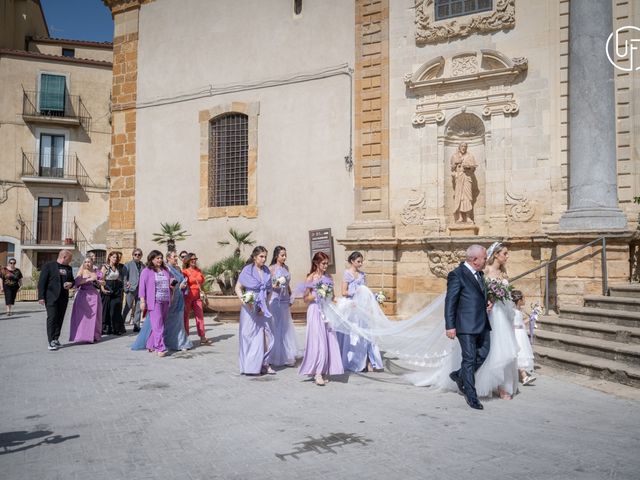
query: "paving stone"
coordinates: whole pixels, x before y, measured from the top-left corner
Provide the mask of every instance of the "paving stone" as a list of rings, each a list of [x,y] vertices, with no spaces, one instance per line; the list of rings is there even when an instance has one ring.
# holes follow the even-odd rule
[[[213,345],[162,358],[128,349],[134,336],[114,337],[94,345],[68,345],[56,352],[46,351],[45,310],[34,304],[19,303],[15,317],[0,316],[0,479],[141,479],[172,478],[195,479],[258,479],[357,478],[380,479],[499,478],[538,479],[579,478],[635,479],[640,468],[640,400],[600,392],[560,377],[542,375],[533,387],[525,387],[512,401],[488,400],[482,413],[469,409],[461,396],[413,387],[391,373],[345,375],[320,388],[287,367],[274,376],[246,377],[237,374],[237,324],[207,324],[208,336],[222,339]],[[68,338],[69,318],[65,320],[62,339]],[[298,337],[303,340],[304,327],[298,327]]]

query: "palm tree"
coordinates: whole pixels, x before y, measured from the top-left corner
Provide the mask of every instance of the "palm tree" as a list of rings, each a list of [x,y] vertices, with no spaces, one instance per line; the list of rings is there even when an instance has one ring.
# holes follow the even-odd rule
[[[234,257],[239,258],[241,254],[241,248],[246,245],[250,246],[256,244],[255,240],[249,238],[253,231],[245,232],[239,232],[233,228],[230,228],[229,231],[230,236],[232,237],[236,247],[234,251]],[[226,239],[222,241],[218,241],[218,245],[229,245],[232,243]]]
[[[170,223],[161,223],[161,233],[153,233],[154,236],[153,241],[159,244],[166,244],[169,252],[177,250],[175,246],[177,241],[182,241],[186,239],[186,237],[191,235],[186,233],[187,231],[182,229],[180,222]]]

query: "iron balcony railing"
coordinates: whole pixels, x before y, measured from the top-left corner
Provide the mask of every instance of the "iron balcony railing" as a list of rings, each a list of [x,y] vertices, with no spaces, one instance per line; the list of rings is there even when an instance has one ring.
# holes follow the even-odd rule
[[[71,180],[75,181],[82,186],[87,186],[90,181],[89,176],[75,153],[68,155],[57,155],[34,153],[29,153],[22,151],[22,177],[26,177],[55,180]]]
[[[48,219],[38,219],[34,221],[21,220],[20,224],[21,228],[21,242],[23,246],[39,246],[74,247],[76,242],[77,234],[77,226],[75,221],[60,222]]]
[[[76,120],[86,131],[90,131],[91,121],[91,117],[82,100],[79,95],[70,95],[66,93],[54,93],[38,91],[25,91],[23,88],[23,109],[22,113],[23,117],[35,117],[45,119],[51,121],[56,119],[67,120]]]

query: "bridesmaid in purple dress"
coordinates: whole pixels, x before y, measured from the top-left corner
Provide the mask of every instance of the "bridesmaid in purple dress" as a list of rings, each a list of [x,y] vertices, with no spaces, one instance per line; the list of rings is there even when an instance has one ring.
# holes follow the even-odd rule
[[[323,386],[329,382],[329,375],[344,374],[339,346],[335,333],[325,321],[323,311],[323,303],[332,301],[333,293],[327,289],[333,289],[333,280],[326,272],[329,262],[329,258],[324,252],[317,252],[312,259],[312,267],[305,284],[304,299],[308,304],[307,317],[306,347],[299,374],[313,376],[316,385]]]
[[[291,291],[289,270],[286,264],[287,255],[286,248],[276,245],[270,267],[273,289],[269,305],[272,317],[268,320],[274,337],[274,345],[270,357],[270,364],[276,366],[294,366],[298,350],[295,331],[290,310]]]
[[[379,349],[376,344],[354,333],[350,334],[337,333],[338,339],[341,350],[343,365],[345,370],[356,372],[382,370],[383,366],[381,355]],[[356,250],[348,256],[349,267],[344,273],[342,285],[342,297],[341,302],[356,302],[354,296],[359,287],[366,286],[366,274],[360,270],[364,262],[363,255]],[[360,319],[352,316],[357,315],[358,309],[349,308],[347,303],[345,310],[351,317],[351,322],[367,328],[367,319],[360,315]]]
[[[102,303],[99,291],[100,285],[104,285],[103,275],[101,271],[95,268],[91,257],[86,257],[76,276],[75,281],[76,292],[73,304],[70,325],[70,342],[84,342],[93,343],[101,340],[102,322]]]
[[[257,375],[262,373],[275,374],[268,362],[269,356],[274,344],[274,340],[268,320],[272,316],[268,308],[268,298],[272,290],[271,275],[269,269],[265,264],[267,257],[267,249],[261,246],[256,246],[240,274],[234,290],[242,303],[240,312],[239,333],[239,365],[241,374],[250,375]]]

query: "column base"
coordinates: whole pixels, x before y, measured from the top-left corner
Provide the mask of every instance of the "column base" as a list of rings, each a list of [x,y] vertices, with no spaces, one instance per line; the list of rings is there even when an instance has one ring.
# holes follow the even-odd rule
[[[595,208],[579,208],[567,210],[561,217],[558,224],[560,230],[607,230],[612,229],[619,230],[623,230],[627,228],[627,219],[623,212],[617,207],[599,207]]]

